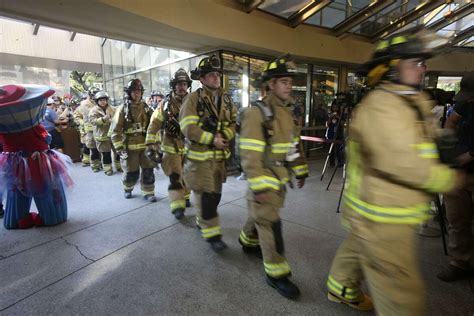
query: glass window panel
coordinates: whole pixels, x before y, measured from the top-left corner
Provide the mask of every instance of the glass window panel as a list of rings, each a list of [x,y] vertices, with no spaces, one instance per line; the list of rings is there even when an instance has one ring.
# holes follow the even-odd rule
[[[249,102],[253,102],[257,100],[261,97],[261,92],[260,87],[257,86],[256,80],[258,80],[259,76],[260,76],[265,64],[267,61],[259,59],[250,58],[249,62],[250,62],[249,88]]]
[[[170,60],[175,60],[180,59],[187,58],[192,56],[193,55],[187,52],[174,50],[169,50]]]
[[[308,64],[297,64],[297,75],[293,78],[292,95],[295,101],[295,105],[298,109],[299,113],[302,113],[301,121],[299,122],[301,126],[304,126],[305,111],[306,105],[307,78],[308,68]]]
[[[115,102],[114,91],[113,81],[111,80],[105,82],[105,91],[109,94],[110,100],[110,104],[112,104],[112,106]]]
[[[428,0],[398,0],[393,3],[378,13],[370,17],[369,19],[354,27],[351,31],[358,34],[370,36],[383,27],[387,25],[392,21],[413,10],[420,4]]]
[[[143,45],[135,44],[135,66],[137,70],[143,69],[151,66],[150,53],[150,47],[148,46]]]
[[[122,48],[122,43],[119,41],[111,40],[111,53],[112,61],[113,77],[117,77],[123,74],[122,53],[121,54]]]
[[[188,73],[189,76],[190,74],[189,75],[190,67],[190,60],[188,59],[186,60],[185,60],[173,63],[170,66],[170,70],[171,76],[180,68],[181,68],[185,69]]]
[[[127,73],[132,72],[136,70],[135,63],[135,48],[136,44],[134,44],[126,42],[122,42],[122,55],[123,61],[124,73]]]
[[[159,48],[155,47],[151,47],[150,49],[151,61],[151,65],[156,65],[161,64],[169,60],[169,49]]]
[[[442,29],[437,31],[437,34],[444,36],[450,37],[455,35],[455,34],[467,29],[470,27],[474,26],[474,19],[469,15],[452,23]]]
[[[113,77],[111,49],[111,41],[107,39],[102,47],[103,55],[103,68],[104,76],[106,80],[111,78]]]
[[[170,65],[165,65],[167,66],[162,66],[152,69],[151,68],[152,84],[152,90],[158,90],[164,94],[169,90],[170,69]]]
[[[460,89],[460,84],[462,77],[457,77],[439,76],[438,79],[437,84],[437,88],[442,89],[446,91],[454,91],[458,93]]]
[[[314,65],[313,67],[312,88],[313,103],[312,106],[312,117],[309,123],[313,126],[324,126],[327,118],[324,114],[329,112],[333,100],[337,92],[338,84],[338,70],[337,68]]]
[[[123,103],[124,94],[123,90],[124,86],[124,82],[123,78],[121,78],[113,80],[113,87],[114,101],[114,105],[117,106]]]
[[[145,90],[144,95],[149,95],[151,92],[151,79],[150,70],[147,71],[136,73],[135,79],[136,78],[140,79]]]
[[[246,107],[249,105],[249,79],[248,68],[249,58],[245,56],[235,55],[227,53],[223,53],[223,87],[231,97],[234,104],[237,108]]]
[[[357,1],[345,0],[336,0],[322,10],[318,12],[309,18],[305,23],[327,27],[333,27],[340,23],[344,20],[349,17],[368,6],[371,2],[371,0],[361,0]]]
[[[338,9],[327,6],[322,12],[322,26],[329,27],[331,28],[338,24],[344,20],[346,16],[346,14],[345,10]]]
[[[297,12],[313,1],[309,0],[293,0],[289,1],[285,0],[267,0],[261,4],[258,8],[281,17],[288,18],[293,14]]]

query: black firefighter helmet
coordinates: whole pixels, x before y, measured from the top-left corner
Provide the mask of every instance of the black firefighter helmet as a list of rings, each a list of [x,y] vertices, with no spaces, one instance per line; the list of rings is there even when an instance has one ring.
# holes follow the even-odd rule
[[[221,63],[219,58],[215,55],[211,55],[210,57],[206,57],[201,60],[198,65],[194,70],[191,70],[191,79],[195,80],[199,80],[200,78],[208,73],[213,72],[218,72],[222,74]]]
[[[191,86],[192,82],[192,81],[185,69],[181,68],[179,68],[174,74],[169,83],[170,87],[170,88],[174,90],[177,83],[181,82],[185,82],[188,84],[188,88]]]
[[[124,92],[126,92],[129,97],[132,91],[140,90],[143,94],[144,88],[140,79],[136,78],[132,79],[131,79],[124,88]]]
[[[363,75],[367,75],[369,85],[373,85],[380,81],[399,61],[404,59],[419,58],[425,60],[431,58],[436,54],[437,50],[448,42],[447,38],[442,37],[431,31],[423,30],[413,32],[396,34],[386,39],[380,41],[377,45],[371,59],[363,65],[358,72]]]
[[[297,69],[295,63],[291,59],[290,54],[286,54],[271,61],[264,66],[261,76],[261,81],[266,82],[273,78],[289,77],[293,77],[297,75]]]

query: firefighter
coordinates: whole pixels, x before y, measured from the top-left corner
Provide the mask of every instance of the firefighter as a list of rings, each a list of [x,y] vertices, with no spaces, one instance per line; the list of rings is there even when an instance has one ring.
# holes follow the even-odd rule
[[[217,208],[221,199],[222,185],[226,180],[226,173],[225,162],[230,156],[229,142],[235,137],[236,110],[228,94],[224,92],[220,85],[222,73],[220,61],[215,55],[201,59],[197,67],[191,72],[191,79],[200,81],[203,86],[187,96],[181,108],[179,117],[180,127],[186,139],[186,160],[184,170],[184,178],[186,186],[194,192],[195,204],[197,211],[197,224],[200,229],[203,238],[210,243],[212,250],[219,252],[223,251],[227,246],[223,241]]]
[[[434,55],[433,46],[444,42],[431,33],[421,32],[413,34],[398,34],[382,41],[377,45],[372,59],[365,64],[369,85],[375,86],[355,109],[350,125],[347,145],[348,163],[346,186],[344,193],[345,206],[342,223],[349,231],[349,235],[338,249],[328,276],[328,299],[333,302],[341,303],[358,310],[370,310],[375,308],[379,315],[424,315],[424,287],[417,263],[415,230],[417,226],[429,218],[431,194],[451,191],[462,183],[462,175],[440,162],[432,128],[429,98],[421,90],[426,69],[425,61]],[[363,279],[367,281],[372,299],[361,291],[360,286]]]
[[[290,267],[284,255],[284,249],[282,231],[282,224],[279,214],[279,209],[283,207],[286,193],[286,185],[293,174],[296,178],[298,188],[302,188],[308,175],[308,169],[301,145],[299,119],[291,94],[293,77],[297,75],[295,64],[285,55],[274,60],[266,65],[262,74],[262,80],[266,83],[268,92],[266,96],[242,113],[239,146],[242,168],[247,177],[248,185],[247,197],[249,210],[249,217],[240,235],[239,240],[245,253],[263,254],[263,262],[267,283],[274,288],[282,295],[291,299],[297,298],[300,294],[298,287],[288,279],[291,273]]]
[[[89,121],[93,127],[93,135],[97,146],[97,150],[100,152],[104,173],[108,176],[113,175],[112,160],[112,146],[110,138],[108,134],[112,118],[116,109],[108,104],[109,96],[105,91],[98,91],[96,94],[94,99],[97,105],[90,110],[89,117]]]
[[[155,110],[161,103],[165,97],[161,92],[157,90],[153,90],[150,96],[151,98],[150,103],[151,101],[151,105],[150,106]]]
[[[126,94],[126,99],[124,104],[118,107],[111,122],[110,131],[112,143],[117,152],[120,156],[123,173],[122,180],[125,198],[128,199],[132,197],[132,190],[140,177],[141,190],[145,200],[149,202],[156,202],[156,198],[154,194],[154,164],[145,157],[145,140],[146,132],[150,119],[152,113],[152,109],[142,101],[144,88],[140,80],[135,78],[129,81],[124,90]]]
[[[154,111],[147,131],[146,142],[147,148],[146,155],[157,163],[161,160],[160,153],[164,152],[161,164],[165,175],[169,177],[170,183],[168,187],[168,192],[171,211],[177,220],[183,219],[186,206],[190,206],[189,199],[189,190],[185,187],[183,177],[184,153],[184,137],[180,130],[179,121],[179,112],[184,98],[187,94],[192,82],[186,71],[182,67],[175,72],[170,82],[170,87],[172,90],[165,98],[162,105],[158,106]]]
[[[96,105],[93,100],[94,96],[99,90],[95,87],[91,87],[88,91],[87,98],[81,101],[80,105],[74,112],[74,119],[77,126],[79,126],[79,129],[81,137],[81,142],[83,150],[82,157],[82,165],[85,167],[90,165],[94,172],[99,172],[101,168],[99,151],[98,153],[93,135],[93,130],[92,126],[88,121],[88,114],[91,109]]]

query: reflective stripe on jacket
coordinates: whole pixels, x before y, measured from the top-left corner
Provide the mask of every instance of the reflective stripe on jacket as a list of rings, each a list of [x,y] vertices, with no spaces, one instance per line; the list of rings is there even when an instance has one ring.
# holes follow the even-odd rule
[[[285,184],[289,181],[290,176],[289,169],[298,178],[303,178],[308,176],[308,168],[301,145],[300,134],[300,127],[296,125],[296,121],[293,116],[291,103],[285,103],[270,92],[263,100],[266,106],[270,107],[273,114],[271,136],[267,139],[265,135],[264,124],[265,119],[259,106],[252,106],[243,112],[239,141],[239,148],[242,167],[247,176],[249,189],[255,192],[270,190],[280,191]],[[292,150],[296,151],[299,155],[294,161],[287,161],[288,155]]]
[[[398,224],[415,224],[425,221],[429,216],[431,193],[451,191],[455,180],[455,172],[439,162],[437,149],[434,143],[434,133],[431,123],[431,116],[428,98],[424,94],[406,86],[384,83],[379,88],[369,93],[356,108],[351,122],[347,147],[348,160],[346,189],[344,195],[347,208],[373,221]]]
[[[197,161],[214,160],[221,160],[228,159],[231,154],[230,149],[222,150],[218,150],[213,147],[213,143],[215,132],[221,133],[229,142],[234,138],[235,134],[236,110],[229,96],[220,88],[217,90],[215,96],[209,89],[205,88],[193,92],[186,97],[180,111],[179,119],[181,130],[187,140],[185,154],[188,159]],[[216,131],[205,131],[202,123],[212,115],[214,115],[218,118],[217,122]],[[201,117],[198,112],[198,108],[199,94],[206,99],[211,109],[205,107]],[[216,99],[221,99],[220,113],[217,113],[217,104]]]

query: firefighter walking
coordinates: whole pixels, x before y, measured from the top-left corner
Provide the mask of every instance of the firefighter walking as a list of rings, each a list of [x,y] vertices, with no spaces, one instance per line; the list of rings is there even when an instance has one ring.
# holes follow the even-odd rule
[[[108,104],[109,96],[105,91],[100,91],[96,93],[94,100],[97,104],[89,113],[89,121],[93,128],[93,134],[97,148],[101,156],[101,160],[104,172],[107,176],[111,176],[113,174],[112,161],[112,145],[111,140],[108,134],[112,118],[115,112],[115,108]]]
[[[413,35],[398,34],[379,43],[372,60],[365,64],[369,83],[375,87],[355,109],[349,130],[347,182],[344,194],[345,205],[342,223],[349,229],[349,235],[339,248],[332,264],[327,283],[329,300],[347,305],[358,310],[369,310],[375,308],[379,315],[424,315],[425,306],[424,287],[417,262],[415,233],[417,225],[429,219],[431,194],[451,191],[458,186],[462,176],[454,170],[440,163],[438,150],[434,142],[434,134],[431,124],[430,102],[421,89],[426,69],[425,60],[433,55],[432,44],[433,35],[420,33]],[[364,278],[367,282],[372,299],[361,291],[360,286]]]
[[[226,180],[225,160],[231,156],[229,143],[235,136],[236,111],[229,96],[223,90],[220,86],[220,82],[222,73],[220,61],[215,55],[201,60],[195,70],[191,71],[191,79],[200,81],[203,86],[187,96],[182,106],[179,117],[180,127],[186,139],[186,159],[184,171],[184,179],[187,187],[193,191],[195,199],[195,206],[197,210],[197,222],[203,238],[208,241],[215,252],[220,252],[228,246],[222,241],[222,234],[217,209],[221,199],[222,185]]]
[[[132,190],[140,177],[141,190],[145,200],[152,202],[156,202],[156,198],[154,194],[154,168],[155,164],[145,157],[145,140],[146,132],[152,112],[152,109],[142,101],[144,87],[139,79],[132,79],[128,83],[124,90],[127,96],[124,104],[118,107],[111,122],[110,131],[112,143],[120,157],[123,172],[122,181],[124,192],[124,197],[127,199],[132,198]]]
[[[186,206],[190,206],[189,200],[190,194],[184,183],[183,175],[184,155],[184,137],[180,130],[179,119],[179,113],[183,100],[186,96],[191,85],[191,80],[187,73],[184,69],[180,68],[175,73],[170,82],[170,86],[172,90],[165,98],[160,106],[157,106],[151,118],[146,137],[146,142],[147,148],[146,153],[147,157],[157,163],[161,160],[160,154],[163,153],[161,165],[165,175],[169,177],[168,195],[169,197],[171,211],[177,220],[183,219]]]
[[[274,288],[282,295],[291,299],[297,298],[300,293],[298,287],[288,279],[291,273],[290,267],[284,255],[284,248],[282,232],[282,224],[279,214],[279,209],[283,207],[286,193],[286,185],[292,176],[296,176],[298,188],[302,188],[308,175],[308,169],[301,145],[299,120],[294,109],[294,101],[290,95],[292,88],[292,78],[297,75],[294,63],[290,61],[288,56],[278,58],[267,64],[261,76],[269,91],[262,101],[258,101],[250,108],[243,112],[241,123],[239,146],[242,168],[247,177],[248,183],[247,197],[249,212],[249,217],[240,234],[239,240],[245,253],[263,254],[263,262],[267,283]]]
[[[96,87],[91,87],[88,91],[88,95],[85,100],[81,101],[80,105],[74,112],[74,119],[77,126],[79,126],[79,129],[81,137],[81,142],[83,147],[82,158],[82,165],[85,167],[90,165],[94,172],[99,172],[101,168],[100,157],[99,153],[96,147],[93,132],[93,126],[90,124],[88,116],[89,112],[92,108],[96,106],[93,100],[95,94],[100,91]]]

